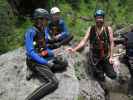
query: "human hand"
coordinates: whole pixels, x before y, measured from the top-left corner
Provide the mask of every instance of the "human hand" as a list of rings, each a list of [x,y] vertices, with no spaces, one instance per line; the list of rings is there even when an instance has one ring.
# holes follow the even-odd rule
[[[67,48],[66,50],[70,52],[70,53],[74,53],[76,51],[72,48]]]
[[[54,39],[58,40],[60,38],[61,34],[59,34],[55,36]]]
[[[109,63],[112,64],[113,64],[113,58],[111,56],[109,59]]]

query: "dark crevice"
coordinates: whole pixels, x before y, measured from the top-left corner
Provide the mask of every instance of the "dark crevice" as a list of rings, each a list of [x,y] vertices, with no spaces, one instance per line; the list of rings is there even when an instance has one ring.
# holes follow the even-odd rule
[[[31,16],[34,9],[37,8],[43,8],[48,9],[48,0],[8,0],[8,2],[11,6],[12,10],[14,13],[14,14],[24,16]]]

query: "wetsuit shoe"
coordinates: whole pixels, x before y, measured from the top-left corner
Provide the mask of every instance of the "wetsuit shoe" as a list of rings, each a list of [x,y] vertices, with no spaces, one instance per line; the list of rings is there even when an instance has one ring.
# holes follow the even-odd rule
[[[26,80],[28,81],[33,77],[33,73],[29,70],[27,70],[26,75]]]

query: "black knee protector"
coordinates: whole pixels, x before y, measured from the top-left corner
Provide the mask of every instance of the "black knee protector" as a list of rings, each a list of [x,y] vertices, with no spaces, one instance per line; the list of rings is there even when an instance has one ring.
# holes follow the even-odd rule
[[[56,57],[55,57],[53,62],[56,64],[58,64],[64,66],[68,66],[68,61],[64,58],[60,56]]]
[[[68,64],[67,60],[59,56],[60,57],[55,57],[53,61],[54,63],[54,67],[52,69],[53,73],[55,71],[63,71],[67,69],[65,68],[69,65]]]

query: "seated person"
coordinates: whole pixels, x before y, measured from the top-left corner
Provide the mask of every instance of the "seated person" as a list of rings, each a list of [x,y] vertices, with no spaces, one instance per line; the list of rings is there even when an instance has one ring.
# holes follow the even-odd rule
[[[48,26],[49,35],[48,46],[49,48],[54,49],[60,47],[62,45],[68,44],[70,40],[72,40],[73,37],[70,35],[64,22],[60,17],[60,9],[56,7],[53,7],[51,10],[50,15],[51,13],[51,20]]]

